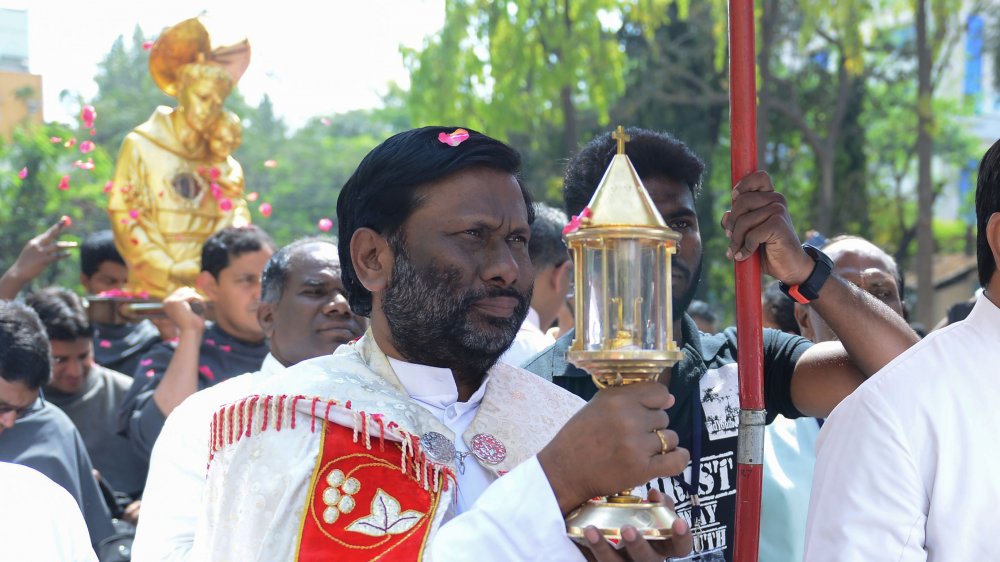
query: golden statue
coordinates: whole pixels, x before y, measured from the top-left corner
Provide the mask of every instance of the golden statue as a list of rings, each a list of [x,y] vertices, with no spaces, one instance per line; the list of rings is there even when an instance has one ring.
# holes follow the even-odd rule
[[[119,154],[108,205],[108,211],[117,247],[129,266],[128,290],[161,299],[180,286],[192,286],[199,271],[202,244],[212,233],[231,225],[250,224],[250,215],[243,196],[244,180],[241,166],[231,155],[242,140],[239,118],[222,107],[225,100],[249,64],[250,48],[246,39],[231,46],[212,48],[209,34],[202,20],[193,17],[164,31],[150,51],[150,72],[158,88],[177,99],[177,108],[158,107],[147,121],[136,127],[125,137]]]

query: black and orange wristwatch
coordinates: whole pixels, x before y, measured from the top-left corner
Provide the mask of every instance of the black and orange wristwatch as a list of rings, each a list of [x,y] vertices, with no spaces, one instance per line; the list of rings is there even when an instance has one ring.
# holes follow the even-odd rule
[[[779,288],[785,295],[799,303],[806,304],[819,298],[819,291],[830,276],[833,266],[832,260],[827,255],[817,248],[809,244],[803,244],[802,248],[815,262],[815,266],[809,277],[802,283],[790,286],[779,280]]]

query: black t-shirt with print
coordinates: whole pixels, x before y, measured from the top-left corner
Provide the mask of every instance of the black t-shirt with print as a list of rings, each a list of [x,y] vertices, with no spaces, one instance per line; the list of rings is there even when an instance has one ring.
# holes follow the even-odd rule
[[[685,314],[682,321],[682,330],[684,358],[674,366],[669,387],[677,402],[667,412],[670,418],[670,428],[678,434],[680,445],[695,454],[693,418],[697,415],[702,423],[698,485],[698,497],[702,510],[697,524],[691,521],[691,500],[688,493],[692,464],[679,476],[654,480],[646,485],[663,492],[674,501],[676,511],[695,528],[695,550],[724,549],[725,559],[731,562],[734,532],[737,461],[736,457],[739,408],[736,355],[737,351],[736,331],[733,327],[713,335],[700,333],[691,318]],[[791,395],[791,379],[797,359],[813,344],[804,338],[765,328],[763,335],[764,351],[764,395],[768,424],[779,414],[791,419],[802,415],[794,406]],[[566,352],[573,341],[573,331],[558,340],[556,344],[524,365],[525,369],[550,379],[558,385],[588,400],[598,391],[590,375],[566,361]],[[696,395],[700,400],[700,411],[694,408]]]

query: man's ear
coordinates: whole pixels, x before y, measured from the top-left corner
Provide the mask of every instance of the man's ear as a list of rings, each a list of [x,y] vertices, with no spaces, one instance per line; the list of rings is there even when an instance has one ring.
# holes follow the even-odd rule
[[[257,320],[266,338],[270,340],[272,338],[274,327],[274,307],[269,303],[262,302],[259,303],[257,310]]]
[[[214,301],[218,300],[219,288],[217,279],[209,271],[201,271],[196,278],[195,285],[208,299]]]
[[[986,226],[986,233],[987,241],[991,250],[998,271],[1000,268],[1000,212],[994,212],[990,217]],[[994,277],[1000,274],[1000,272],[994,271]]]
[[[379,233],[369,228],[360,228],[353,233],[350,244],[350,252],[352,263],[359,281],[371,293],[381,292],[388,284],[391,277],[394,255],[388,241]]]
[[[567,260],[554,268],[552,274],[552,283],[554,291],[564,297],[567,295],[570,285],[570,276],[572,273],[572,260]]]
[[[86,289],[88,293],[90,292],[89,283],[89,277],[83,273],[81,272],[79,275],[79,279],[82,286]]]
[[[794,303],[794,316],[799,328],[801,335],[810,341],[814,341],[814,329],[811,324],[810,309],[808,305],[804,305],[799,303]]]

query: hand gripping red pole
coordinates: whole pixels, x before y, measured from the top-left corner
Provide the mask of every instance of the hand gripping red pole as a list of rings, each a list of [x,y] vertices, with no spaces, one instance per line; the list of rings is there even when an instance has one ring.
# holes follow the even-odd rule
[[[765,414],[763,396],[763,348],[761,298],[761,269],[759,253],[735,265],[736,308],[740,412],[737,463],[737,479],[734,562],[756,562],[758,558],[762,477],[762,464]],[[729,0],[731,175],[733,185],[757,168],[754,0]]]

